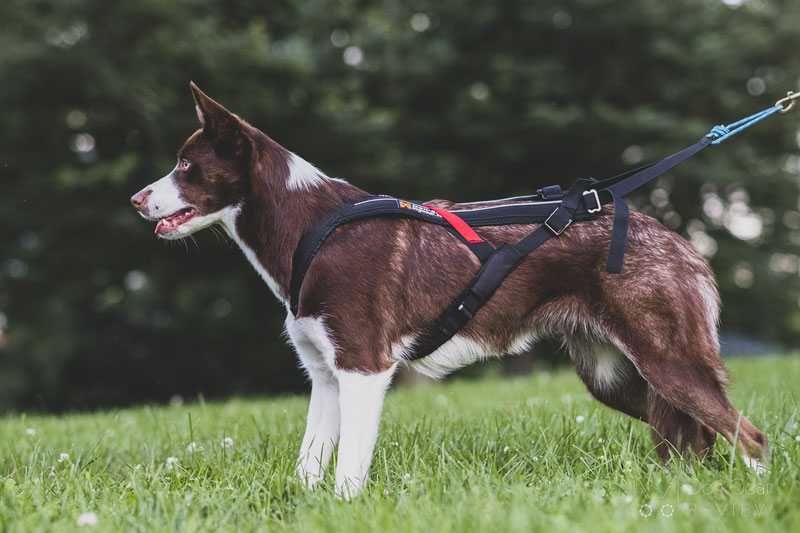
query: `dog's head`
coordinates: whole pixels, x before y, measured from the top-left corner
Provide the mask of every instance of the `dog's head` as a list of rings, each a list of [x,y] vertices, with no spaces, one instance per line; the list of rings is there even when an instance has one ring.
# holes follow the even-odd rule
[[[200,229],[224,221],[225,217],[231,215],[243,201],[248,190],[249,167],[254,137],[258,131],[203,93],[195,84],[190,84],[202,128],[189,137],[177,154],[177,164],[169,174],[141,190],[131,198],[132,204],[145,219],[158,221],[155,231],[162,238],[175,239],[184,237]]]

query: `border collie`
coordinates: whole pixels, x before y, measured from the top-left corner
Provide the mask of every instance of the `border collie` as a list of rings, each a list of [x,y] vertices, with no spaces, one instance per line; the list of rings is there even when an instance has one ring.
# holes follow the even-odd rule
[[[481,265],[467,247],[438,225],[403,218],[381,217],[357,221],[337,229],[327,240],[305,276],[296,316],[289,311],[288,296],[293,253],[303,233],[317,221],[344,203],[367,194],[349,183],[329,177],[205,95],[193,82],[191,88],[202,128],[193,133],[178,152],[175,169],[131,197],[132,204],[146,220],[157,221],[155,232],[162,239],[179,239],[208,226],[220,224],[240,248],[276,297],[287,306],[286,331],[312,384],[307,423],[297,465],[297,476],[312,488],[320,482],[338,441],[336,493],[345,499],[355,495],[366,482],[386,391],[406,349],[431,325],[475,275]],[[614,208],[605,205],[597,220],[572,224],[559,238],[551,239],[524,260],[463,330],[433,353],[410,365],[433,378],[488,356],[521,353],[544,334],[562,336],[579,377],[598,401],[649,424],[658,455],[665,460],[672,454],[705,457],[712,448],[718,433],[737,445],[748,465],[760,470],[767,455],[767,438],[732,406],[724,391],[728,378],[720,358],[717,330],[720,304],[714,276],[707,262],[682,238],[652,218],[632,211],[624,270],[620,275],[605,272]],[[481,234],[489,243],[517,242],[536,225],[516,225],[481,227]],[[461,204],[436,199],[429,204],[442,209],[469,209],[496,205],[501,201]]]

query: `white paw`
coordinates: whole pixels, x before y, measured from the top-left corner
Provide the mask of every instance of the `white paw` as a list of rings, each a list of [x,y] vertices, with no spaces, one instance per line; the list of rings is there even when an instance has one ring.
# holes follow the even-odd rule
[[[306,471],[302,464],[297,466],[296,471],[296,475],[299,480],[309,489],[314,490],[319,483],[323,480],[323,476],[319,474],[312,472]]]
[[[756,474],[759,475],[766,474],[767,470],[762,461],[756,458],[751,457],[746,454],[743,454],[743,459],[746,466],[755,470]]]
[[[361,488],[361,483],[346,478],[341,480],[337,480],[335,491],[335,497],[344,501],[349,501],[359,493]]]

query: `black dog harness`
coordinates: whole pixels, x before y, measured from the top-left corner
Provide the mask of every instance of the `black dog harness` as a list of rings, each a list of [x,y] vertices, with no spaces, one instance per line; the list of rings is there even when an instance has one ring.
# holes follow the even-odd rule
[[[300,291],[307,270],[328,236],[338,227],[357,220],[372,217],[407,217],[443,226],[468,247],[483,265],[466,288],[440,315],[434,327],[415,342],[405,353],[406,360],[417,360],[432,353],[459,332],[489,300],[509,274],[532,252],[551,238],[558,236],[573,222],[596,219],[603,205],[614,203],[614,215],[606,270],[610,273],[620,273],[623,265],[628,231],[629,209],[622,197],[660,175],[711,144],[718,144],[736,133],[776,112],[788,112],[800,94],[789,93],[788,97],[779,101],[771,108],[726,126],[718,126],[694,145],[654,163],[599,182],[593,179],[580,179],[565,192],[557,185],[539,189],[536,194],[506,199],[516,202],[479,208],[449,211],[387,196],[369,196],[346,203],[313,225],[302,237],[294,253],[290,287],[290,311],[297,316]],[[503,243],[496,248],[480,237],[472,227],[542,223],[539,227],[515,244]]]
[[[491,297],[510,273],[532,252],[551,238],[560,235],[572,222],[594,220],[604,204],[614,203],[614,217],[606,270],[611,273],[621,273],[627,240],[629,209],[621,197],[668,170],[712,143],[712,137],[705,137],[696,144],[653,164],[601,181],[580,178],[567,192],[557,185],[539,189],[535,195],[511,198],[515,203],[471,209],[449,211],[387,196],[369,196],[345,203],[335,211],[315,223],[302,237],[294,253],[290,289],[290,311],[297,316],[300,291],[307,270],[328,236],[338,227],[360,219],[381,216],[414,218],[426,222],[442,225],[463,242],[481,262],[482,266],[468,286],[439,317],[434,327],[419,339],[406,351],[405,359],[416,360],[429,355],[458,333]],[[496,248],[480,237],[471,227],[542,223],[539,227],[516,244],[503,243]]]

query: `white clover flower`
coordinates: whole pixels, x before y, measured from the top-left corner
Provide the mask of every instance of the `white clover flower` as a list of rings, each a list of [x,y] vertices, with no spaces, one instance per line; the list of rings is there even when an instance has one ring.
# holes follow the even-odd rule
[[[578,415],[576,418],[576,422],[580,423],[584,422],[585,419],[583,415]]]
[[[602,461],[603,460],[605,460],[605,456],[604,455],[600,455],[598,459]]]
[[[77,526],[96,526],[98,522],[98,518],[95,512],[86,512],[78,516],[77,521]]]
[[[58,460],[58,463],[62,463],[65,461],[69,461],[70,458],[68,454],[66,453],[61,453]]]
[[[33,428],[27,428],[26,431],[25,431],[28,436],[33,436],[36,434],[36,430]]]
[[[172,471],[177,464],[179,460],[175,457],[168,457],[166,460],[166,470],[168,471]]]
[[[797,435],[795,438],[796,441],[799,442],[800,442],[800,435]]]
[[[190,453],[201,452],[203,451],[203,447],[198,445],[197,443],[193,441],[187,447],[187,451]]]
[[[537,461],[539,460],[538,456],[533,456],[532,459],[533,461]]]
[[[233,448],[234,443],[233,439],[229,437],[225,437],[221,443],[221,446],[226,449],[230,449]]]
[[[695,493],[692,486],[688,484],[683,484],[681,487],[682,492],[683,492],[690,495]]]
[[[602,444],[604,442],[602,438],[599,438],[598,441],[598,443]]]
[[[404,476],[404,479],[407,481],[411,480],[411,475],[410,473],[406,473]]]
[[[503,450],[504,453],[507,453],[508,452],[510,448],[509,446],[505,446]]]

